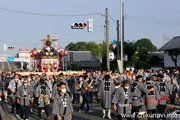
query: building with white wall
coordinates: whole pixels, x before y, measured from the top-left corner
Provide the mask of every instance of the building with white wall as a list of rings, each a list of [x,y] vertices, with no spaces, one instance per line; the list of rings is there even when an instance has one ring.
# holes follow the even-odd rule
[[[19,49],[19,58],[29,58],[30,56],[30,52],[29,54],[28,49]]]
[[[164,67],[167,68],[175,68],[175,65],[171,58],[169,54],[172,50],[180,49],[180,36],[176,36],[178,37],[175,37],[172,39],[159,49],[159,51],[164,51]],[[180,67],[180,55],[179,53],[177,63],[178,67]]]

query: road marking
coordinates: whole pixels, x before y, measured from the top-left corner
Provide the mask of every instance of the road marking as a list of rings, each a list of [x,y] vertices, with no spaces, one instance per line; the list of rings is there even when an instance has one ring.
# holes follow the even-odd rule
[[[4,62],[2,62],[2,72],[4,69]]]
[[[3,72],[4,68],[4,63],[2,62],[0,62],[0,73]]]
[[[11,61],[12,71],[16,70],[15,69],[13,63]]]
[[[9,63],[10,62],[7,62],[10,72],[11,70]]]
[[[14,69],[17,70],[16,66],[13,64]]]

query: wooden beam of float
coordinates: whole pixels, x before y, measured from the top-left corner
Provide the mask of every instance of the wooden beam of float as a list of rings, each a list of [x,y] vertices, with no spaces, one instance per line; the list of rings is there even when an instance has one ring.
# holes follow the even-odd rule
[[[47,76],[54,75],[60,75],[58,74],[63,73],[65,75],[73,75],[74,74],[83,75],[84,72],[80,71],[61,71],[57,72],[16,72],[16,73],[21,75],[22,76],[26,76],[31,74],[35,74],[42,75],[44,73],[46,73]]]

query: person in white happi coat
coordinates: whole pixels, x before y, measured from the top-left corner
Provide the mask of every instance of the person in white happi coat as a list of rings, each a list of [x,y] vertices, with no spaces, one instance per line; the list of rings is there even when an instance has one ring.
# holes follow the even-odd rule
[[[7,103],[8,102],[7,99],[7,83],[8,85],[7,81],[8,82],[5,77],[6,76],[2,76],[0,82],[0,102],[2,99],[1,98],[4,94],[4,102]]]
[[[23,83],[19,80],[19,76],[17,73],[15,76],[15,79],[11,80],[9,84],[8,88],[11,92],[12,102],[12,109],[11,113],[14,113],[15,102],[16,104],[16,112],[18,115],[19,111],[19,105],[16,101],[16,93],[19,88],[22,84]]]
[[[118,88],[115,92],[114,96],[112,100],[114,112],[115,110],[118,114],[118,120],[122,120],[123,116],[124,115],[129,115],[131,114],[132,106],[132,101],[131,97],[130,88],[129,89],[130,84],[129,80],[124,80],[122,86]],[[131,117],[127,118],[130,120],[131,120]],[[125,116],[127,117],[129,116]]]
[[[72,118],[73,107],[72,104],[71,99],[69,95],[66,91],[66,84],[62,82],[59,84],[58,85],[58,93],[55,95],[53,104],[52,113],[52,114],[56,115],[57,120],[71,120]]]
[[[110,76],[108,75],[106,75],[105,78],[105,80],[101,82],[101,83],[98,90],[98,96],[100,100],[101,98],[101,104],[103,108],[103,118],[107,117],[106,116],[106,109],[108,112],[107,116],[110,120],[111,118],[111,110],[112,106],[111,102],[112,100],[112,96],[115,90],[115,86],[114,86],[113,82],[109,81],[110,80]]]

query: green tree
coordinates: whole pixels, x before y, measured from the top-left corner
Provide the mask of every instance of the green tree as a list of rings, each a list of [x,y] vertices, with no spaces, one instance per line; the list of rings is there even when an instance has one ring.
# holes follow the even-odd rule
[[[128,57],[128,61],[125,63],[127,68],[129,66],[134,66],[138,60],[138,59],[137,55],[132,55],[129,59]]]
[[[19,53],[17,53],[15,57],[15,58],[19,58]]]
[[[102,57],[106,55],[106,44],[103,40],[103,43],[101,43],[98,45],[100,50],[100,56]]]
[[[71,70],[76,71],[80,70],[79,69],[79,66],[78,68],[77,64],[72,64],[72,66]]]
[[[128,54],[128,58],[131,58],[132,55],[134,55],[136,49],[135,48],[133,43],[125,43],[124,46],[124,52],[127,56]]]
[[[176,68],[178,68],[177,62],[178,58],[178,55],[180,55],[180,49],[177,49],[169,51],[169,54],[171,58],[174,63]]]
[[[94,56],[98,56],[99,54],[99,48],[98,44],[97,44],[94,42],[89,42],[85,44],[83,45],[85,46],[81,46],[80,51],[91,51],[91,52]]]
[[[131,66],[135,65],[135,64],[137,57],[135,55],[135,50],[136,50],[134,46],[134,43],[132,42],[124,42],[124,54],[128,56],[128,61],[126,62],[126,66]],[[110,48],[114,53],[117,57],[117,46],[114,50],[110,45]],[[121,51],[121,43],[119,43],[120,48],[119,48]]]
[[[138,69],[147,69],[151,68],[150,62],[150,58],[148,54],[148,50],[141,48],[143,49],[139,49],[137,55],[138,59],[136,63],[135,64],[135,68]]]
[[[72,43],[72,42],[68,44],[65,48],[69,50],[70,51],[91,51],[91,53],[95,56],[99,56],[99,52],[100,52],[100,56],[103,57],[104,54],[106,49],[105,48],[104,46],[106,45],[104,43],[100,44],[96,44],[95,42],[84,42]]]
[[[134,43],[124,43],[124,54],[128,56],[128,61],[126,62],[126,66],[131,66],[135,65],[135,63],[137,59],[137,57],[133,56],[135,54],[135,50],[136,50],[134,46]]]
[[[154,65],[155,66],[163,64],[161,63],[161,59],[157,56],[151,56],[150,59],[150,63],[152,67]]]
[[[80,51],[81,47],[82,47],[87,43],[83,42],[73,43],[72,42],[68,44],[65,48],[69,50],[70,51]]]
[[[146,38],[142,38],[142,39],[136,41],[135,45],[134,45],[136,49],[140,49],[144,48],[148,51],[157,51],[157,47],[152,44],[151,40]]]

